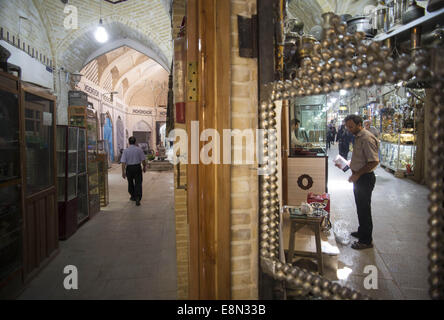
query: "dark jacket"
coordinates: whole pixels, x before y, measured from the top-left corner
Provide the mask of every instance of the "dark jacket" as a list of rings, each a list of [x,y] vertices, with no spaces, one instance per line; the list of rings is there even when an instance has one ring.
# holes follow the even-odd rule
[[[348,149],[349,144],[352,143],[353,143],[354,139],[353,134],[348,131],[344,125],[341,125],[341,126],[337,134],[336,141],[339,142],[339,146],[341,147],[345,147]]]

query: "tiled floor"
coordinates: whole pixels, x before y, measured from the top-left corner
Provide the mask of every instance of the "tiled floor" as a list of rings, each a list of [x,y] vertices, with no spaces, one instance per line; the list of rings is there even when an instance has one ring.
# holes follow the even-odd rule
[[[372,198],[373,234],[374,248],[365,250],[357,251],[350,248],[350,243],[356,239],[350,238],[351,242],[347,245],[338,244],[341,253],[338,260],[339,269],[352,270],[347,279],[340,280],[339,283],[347,285],[369,295],[374,298],[383,299],[428,299],[428,262],[427,258],[428,250],[427,246],[428,240],[428,215],[427,211],[428,201],[428,189],[407,178],[397,178],[379,166],[375,172],[377,176]],[[329,151],[329,181],[328,185],[331,196],[331,211],[337,226],[342,226],[341,230],[348,232],[357,230],[358,224],[352,186],[347,180],[350,173],[344,173],[334,166],[332,160],[337,154],[337,144]],[[368,274],[364,273],[364,268],[367,264],[377,266],[378,274],[378,290],[365,290],[364,285],[364,279]]]
[[[69,239],[60,243],[60,254],[33,280],[19,298],[24,299],[176,299],[176,264],[174,202],[173,191],[173,172],[148,172],[144,174],[142,206],[136,207],[134,202],[130,202],[127,190],[127,182],[121,178],[121,168],[115,165],[109,172],[110,204],[84,225]],[[65,290],[63,284],[64,277],[63,270],[66,265],[75,265],[78,270],[78,290]]]

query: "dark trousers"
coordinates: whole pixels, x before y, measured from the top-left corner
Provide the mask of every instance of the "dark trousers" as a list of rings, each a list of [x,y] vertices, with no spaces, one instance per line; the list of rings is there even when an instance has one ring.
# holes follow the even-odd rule
[[[371,213],[371,198],[372,192],[374,188],[376,179],[374,173],[372,172],[362,175],[354,185],[354,194],[358,217],[359,225],[358,231],[359,237],[359,241],[362,243],[368,244],[372,243],[372,233],[373,227]]]
[[[131,196],[132,197],[137,200],[141,200],[142,196],[142,184],[143,178],[142,169],[140,164],[136,165],[128,165],[126,168],[126,172],[128,183],[128,191]]]

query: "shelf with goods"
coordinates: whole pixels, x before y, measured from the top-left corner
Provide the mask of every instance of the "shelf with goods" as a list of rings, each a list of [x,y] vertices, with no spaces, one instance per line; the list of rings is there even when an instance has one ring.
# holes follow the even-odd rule
[[[444,17],[444,8],[431,12],[425,11],[425,15],[414,20],[406,24],[400,25],[396,25],[391,28],[386,32],[380,33],[374,37],[374,41],[382,41],[386,40],[390,38],[396,38],[397,42],[401,41],[406,40],[410,37],[410,33],[413,28],[422,28],[422,32],[427,32],[433,29],[443,21]]]
[[[380,136],[381,166],[388,168],[396,173],[401,172],[405,174],[412,174],[415,166],[416,148],[416,108],[412,103],[411,99],[402,99],[394,94],[386,97],[385,105],[380,110],[381,135]]]
[[[98,151],[97,147],[98,137],[98,121],[97,112],[91,109],[87,109],[86,127],[87,133],[87,144],[88,166],[89,200],[89,213],[91,217],[100,211],[100,202],[98,168],[98,162],[97,157]]]
[[[407,173],[411,173],[414,169],[415,158],[416,150],[416,146],[414,145],[401,144],[383,141],[382,140],[380,144],[381,152],[381,165],[396,172],[399,171],[403,171]]]
[[[82,193],[79,197],[80,205],[78,221],[79,224],[90,218],[100,210],[100,203],[98,185],[97,152],[98,128],[98,123],[97,112],[91,107],[86,93],[79,91],[69,91],[69,100],[68,115],[70,125],[76,125],[85,129],[84,141],[86,149],[84,158],[77,164],[84,169],[83,173],[78,176],[77,182],[81,187]]]

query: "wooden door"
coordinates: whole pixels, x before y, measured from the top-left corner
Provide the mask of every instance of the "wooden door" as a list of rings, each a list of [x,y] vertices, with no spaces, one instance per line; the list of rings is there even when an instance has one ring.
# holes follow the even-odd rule
[[[192,147],[192,136],[189,140],[189,156],[187,170],[187,208],[190,227],[190,252],[189,299],[231,299],[231,265],[230,242],[231,237],[230,220],[231,189],[231,167],[227,164],[192,164]],[[191,133],[191,121],[199,121],[199,135],[204,129],[215,128],[221,135],[224,129],[231,129],[230,115],[231,62],[230,24],[231,18],[230,1],[204,0],[188,0],[187,5],[187,95],[186,114],[187,132]],[[200,150],[204,143],[198,143]]]
[[[56,122],[56,98],[40,88],[22,83],[22,90],[21,113],[24,130],[22,145],[25,201],[24,206],[24,255],[23,259],[24,269],[24,276],[26,283],[42,269],[58,251],[58,218],[56,185],[57,167],[55,152]]]
[[[24,258],[25,279],[29,280],[40,268],[44,266],[57,251],[58,247],[58,220],[56,202],[56,189],[53,187],[26,199],[25,206],[25,253]]]

